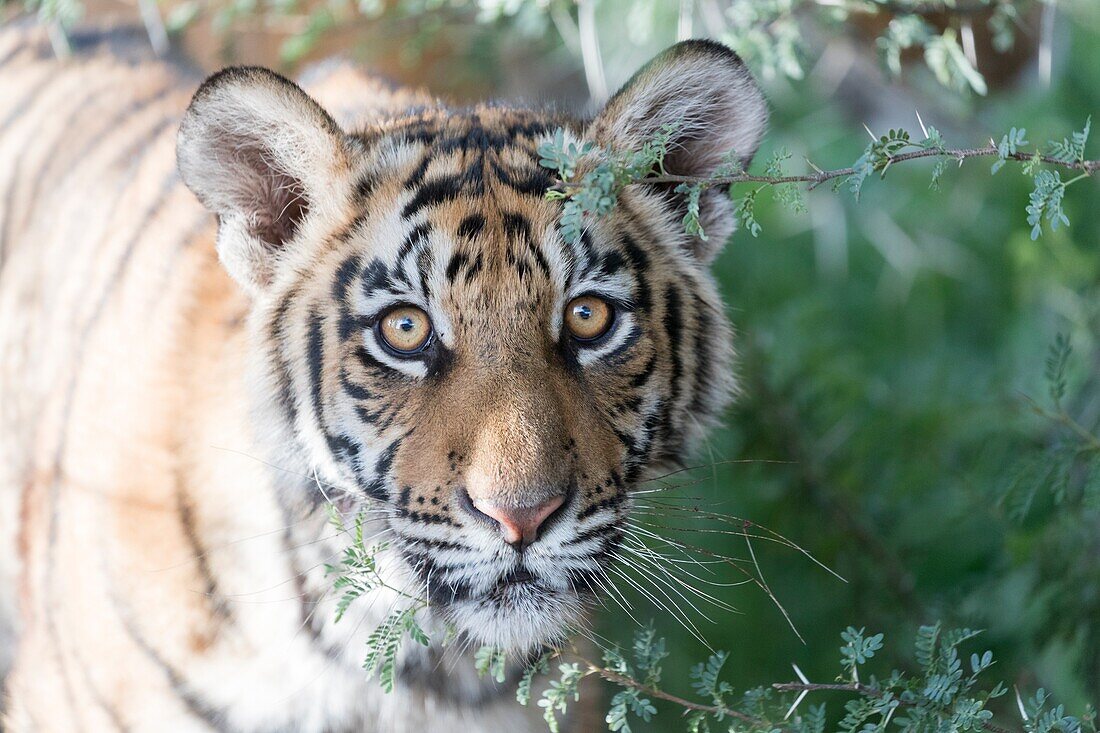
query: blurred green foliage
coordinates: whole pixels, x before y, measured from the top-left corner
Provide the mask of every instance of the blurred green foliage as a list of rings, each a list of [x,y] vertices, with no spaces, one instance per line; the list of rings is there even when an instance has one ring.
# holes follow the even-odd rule
[[[762,575],[805,639],[801,643],[766,594],[751,586],[706,589],[741,609],[740,616],[717,612],[699,628],[713,647],[731,651],[725,674],[736,690],[791,678],[794,661],[816,682],[832,678],[837,634],[850,623],[885,631],[888,638],[909,638],[922,623],[988,628],[985,642],[997,655],[1000,678],[1027,691],[1043,685],[1076,710],[1100,694],[1100,495],[1096,447],[1057,419],[1060,408],[1093,435],[1100,429],[1100,255],[1100,199],[1093,181],[1067,195],[1065,206],[1072,223],[1032,242],[1023,209],[1032,182],[1015,167],[990,179],[987,160],[948,168],[936,192],[927,186],[932,163],[893,167],[886,182],[865,185],[860,201],[822,189],[806,196],[807,215],[796,215],[762,195],[754,210],[763,234],[736,233],[715,265],[739,334],[743,396],[701,462],[711,462],[661,499],[672,505],[705,507],[764,524],[800,544],[847,579],[844,584],[784,546],[754,544]],[[1033,138],[1058,138],[1100,108],[1100,22],[1086,13],[1067,31],[1071,60],[1049,90],[1029,85],[983,101],[966,125],[972,131],[1026,127]],[[857,157],[867,139],[842,105],[818,95],[813,84],[796,82],[774,97],[773,128],[758,160],[783,147],[810,155],[817,164],[838,166]],[[684,528],[669,535],[713,551],[746,554],[744,538],[710,532],[724,526],[672,516],[650,522]],[[658,628],[670,638],[665,680],[687,680],[689,666],[709,651],[673,621],[657,616]],[[679,730],[675,715],[654,718],[652,730]],[[915,662],[887,648],[885,664],[912,667]],[[625,642],[613,621],[605,624],[606,634]],[[1073,342],[1065,353],[1059,334]],[[1029,399],[1049,412],[1037,415]]]

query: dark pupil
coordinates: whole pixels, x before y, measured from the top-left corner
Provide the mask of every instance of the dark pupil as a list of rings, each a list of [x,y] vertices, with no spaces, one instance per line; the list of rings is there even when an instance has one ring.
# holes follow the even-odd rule
[[[399,329],[405,332],[410,332],[415,328],[415,324],[411,317],[405,317],[399,320],[397,325]]]
[[[575,307],[574,311],[575,315],[582,319],[586,320],[592,317],[592,311],[590,307],[586,305],[580,305]]]

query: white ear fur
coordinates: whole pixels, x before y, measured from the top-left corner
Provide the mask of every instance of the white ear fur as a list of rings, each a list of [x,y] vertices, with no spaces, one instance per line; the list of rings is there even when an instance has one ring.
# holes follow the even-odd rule
[[[658,55],[630,79],[594,119],[586,137],[612,149],[636,149],[653,137],[666,123],[674,125],[676,131],[663,164],[671,174],[706,176],[713,173],[731,151],[735,151],[742,164],[747,167],[758,147],[767,128],[768,110],[763,95],[740,58],[726,46],[710,41],[694,40],[680,43]],[[701,203],[701,222],[708,235],[710,245],[697,253],[709,260],[734,229],[733,208],[723,186],[704,191]]]
[[[297,86],[266,68],[229,68],[210,77],[197,91],[181,123],[177,144],[177,161],[183,180],[206,207],[219,216],[218,253],[227,271],[251,293],[270,283],[275,265],[283,249],[294,240],[308,222],[338,215],[350,190],[349,151],[346,138],[332,118]]]

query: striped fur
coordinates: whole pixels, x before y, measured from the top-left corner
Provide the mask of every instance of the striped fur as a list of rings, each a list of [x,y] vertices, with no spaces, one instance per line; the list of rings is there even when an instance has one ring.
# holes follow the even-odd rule
[[[326,521],[326,499],[349,516],[366,510],[368,532],[389,543],[382,557],[390,585],[430,599],[424,622],[437,639],[450,624],[468,644],[491,643],[526,653],[580,622],[617,550],[634,485],[683,458],[720,413],[731,392],[731,330],[706,265],[713,252],[680,231],[681,202],[664,189],[633,188],[574,245],[557,235],[558,205],[543,196],[552,181],[534,151],[557,127],[615,148],[636,145],[665,121],[680,120],[674,172],[706,172],[733,146],[747,161],[764,130],[764,103],[737,58],[714,43],[683,43],[648,66],[592,122],[494,105],[451,111],[418,94],[391,90],[343,65],[324,69],[307,86],[321,104],[269,71],[232,69],[207,81],[187,106],[194,81],[169,64],[134,64],[102,51],[63,65],[49,59],[32,31],[16,26],[0,32],[0,515],[3,619],[16,642],[7,684],[7,725],[14,731],[352,731],[516,731],[540,728],[494,684],[477,679],[462,653],[434,648],[404,655],[396,692],[384,696],[360,669],[365,636],[399,600],[384,590],[357,601],[338,625],[324,569],[346,543]],[[567,500],[533,545],[517,553],[467,501],[475,493],[518,507],[561,494]],[[381,310],[405,301],[430,314],[437,341],[416,359],[398,359],[381,345],[373,328]],[[562,334],[562,312],[570,298],[594,292],[617,306],[616,326],[603,342],[579,346]],[[706,200],[704,214],[718,227],[727,203]]]

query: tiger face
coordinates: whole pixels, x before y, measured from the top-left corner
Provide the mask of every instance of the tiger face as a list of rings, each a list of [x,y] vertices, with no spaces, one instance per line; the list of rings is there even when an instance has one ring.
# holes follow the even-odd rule
[[[427,595],[432,614],[478,642],[521,651],[553,640],[580,619],[586,600],[602,593],[627,529],[632,491],[656,472],[681,461],[725,405],[733,388],[731,330],[706,265],[731,230],[729,204],[722,192],[704,192],[701,211],[707,242],[683,233],[684,201],[666,186],[635,186],[624,191],[612,214],[591,220],[578,241],[566,241],[559,232],[560,205],[544,195],[555,181],[539,163],[538,146],[559,128],[609,149],[635,149],[669,122],[677,130],[664,166],[671,173],[706,176],[734,150],[746,164],[762,137],[767,112],[759,92],[736,55],[716,43],[687,41],[645,66],[590,122],[502,107],[423,110],[347,134],[299,88],[268,71],[234,68],[210,78],[197,92],[181,127],[178,151],[183,180],[219,218],[218,250],[224,266],[252,297],[257,433],[317,473],[316,499],[331,498],[347,512],[366,510],[382,524],[407,586]]]

